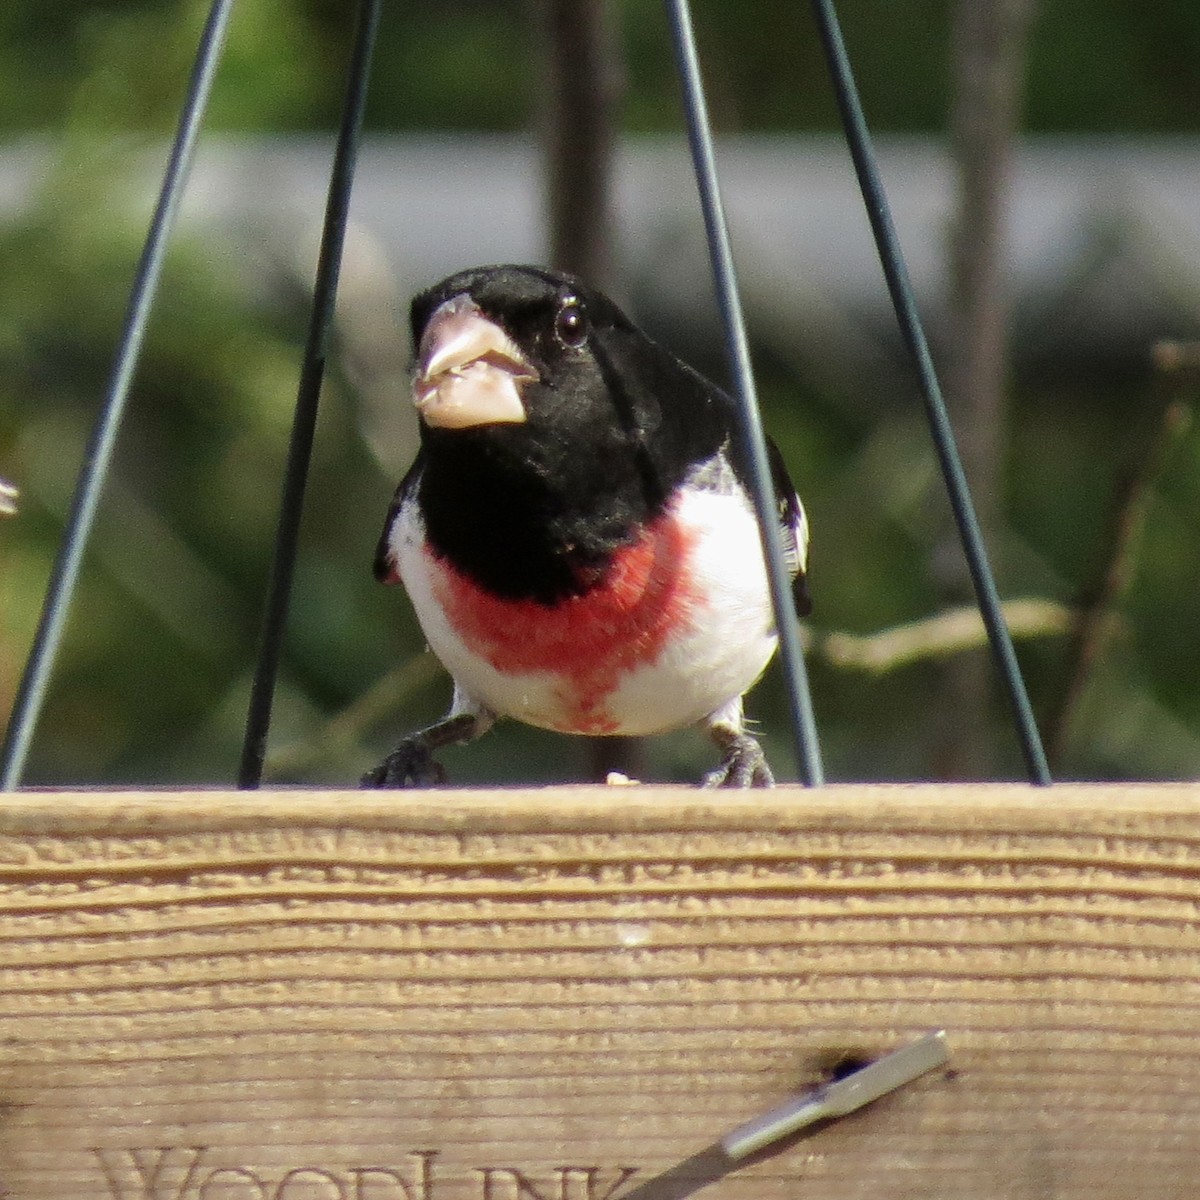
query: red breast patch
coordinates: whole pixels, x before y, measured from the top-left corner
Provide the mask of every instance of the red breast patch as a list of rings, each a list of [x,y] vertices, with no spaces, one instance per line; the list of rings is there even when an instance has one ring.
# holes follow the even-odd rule
[[[668,640],[701,604],[691,587],[690,559],[697,535],[669,512],[646,527],[638,541],[618,551],[600,582],[586,593],[549,606],[530,600],[506,600],[492,595],[439,559],[434,574],[436,595],[458,637],[498,671],[507,674],[552,674],[562,679],[561,731],[594,734],[617,731],[617,723],[605,709],[605,701],[626,673],[657,660]]]

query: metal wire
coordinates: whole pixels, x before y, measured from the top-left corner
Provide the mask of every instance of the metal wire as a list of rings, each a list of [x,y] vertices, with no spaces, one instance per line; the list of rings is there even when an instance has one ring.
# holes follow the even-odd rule
[[[796,755],[803,782],[812,787],[823,783],[823,770],[810,692],[779,531],[775,493],[770,471],[726,222],[719,190],[712,140],[688,0],[666,0],[675,55],[683,90],[687,128],[704,221],[744,445],[751,466],[751,483],[769,578],[792,721]]]
[[[30,745],[43,705],[47,685],[76,588],[81,562],[92,528],[99,499],[108,471],[160,277],[168,241],[174,226],[224,41],[233,0],[215,0],[203,29],[180,118],[134,280],[107,390],[81,466],[60,548],[48,586],[34,640],[15,699],[0,757],[0,790],[14,790],[21,782]]]
[[[914,359],[931,432],[984,624],[1007,692],[1030,782],[1047,786],[1051,779],[1045,753],[1000,601],[942,395],[916,306],[909,278],[875,160],[873,148],[832,0],[812,0],[821,40],[827,58],[846,135],[881,262],[902,335]]]
[[[269,581],[237,782],[240,789],[257,788],[261,778],[296,558],[298,537],[335,302],[375,40],[381,9],[381,0],[363,0],[359,8],[342,115],[327,200],[311,312],[286,467]]]

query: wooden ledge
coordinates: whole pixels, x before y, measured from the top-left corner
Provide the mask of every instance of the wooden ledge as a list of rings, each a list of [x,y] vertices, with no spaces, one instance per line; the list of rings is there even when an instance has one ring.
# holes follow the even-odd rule
[[[475,788],[399,791],[277,788],[243,791],[230,789],[88,790],[29,789],[0,795],[0,830],[37,827],[92,828],[96,822],[179,828],[204,824],[214,829],[261,825],[306,826],[329,823],[422,830],[487,823],[489,828],[630,829],[700,825],[719,829],[747,822],[763,827],[765,812],[793,827],[817,822],[863,826],[889,823],[904,816],[953,822],[969,811],[987,822],[1074,823],[1076,813],[1118,822],[1200,814],[1200,783],[1057,784],[1047,789],[1020,783],[919,784],[835,784],[811,789],[791,784],[768,790],[705,790],[693,787],[649,785],[609,786],[584,785],[487,789]]]
[[[798,787],[745,795],[643,787],[382,794],[319,791],[26,792],[0,797],[0,1193],[12,1200],[262,1200],[679,1200],[704,1186],[713,1198],[812,1200],[821,1197],[1188,1197],[1200,1175],[1200,786],[985,786]],[[932,1028],[948,1029],[952,1066],[735,1171],[706,1148],[728,1130],[850,1062],[876,1056]]]

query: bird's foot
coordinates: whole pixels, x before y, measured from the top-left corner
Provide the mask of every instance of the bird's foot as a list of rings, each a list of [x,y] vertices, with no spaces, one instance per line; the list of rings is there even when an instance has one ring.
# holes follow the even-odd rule
[[[774,779],[763,751],[756,739],[743,732],[714,727],[710,732],[723,750],[722,760],[718,768],[705,776],[701,785],[706,788],[727,788],[774,787]]]
[[[360,788],[399,788],[437,786],[446,783],[445,769],[433,757],[432,749],[422,734],[418,733],[404,739],[380,764],[363,774],[360,781]]]
[[[434,751],[450,744],[470,740],[480,732],[480,718],[472,712],[447,718],[426,729],[408,736],[377,766],[364,774],[360,781],[360,788],[414,788],[440,786],[446,782],[446,771],[433,757]]]

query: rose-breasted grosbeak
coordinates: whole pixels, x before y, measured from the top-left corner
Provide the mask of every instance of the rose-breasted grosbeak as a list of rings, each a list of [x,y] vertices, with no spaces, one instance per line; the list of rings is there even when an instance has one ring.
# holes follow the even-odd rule
[[[529,266],[498,266],[462,271],[413,299],[411,321],[417,356],[412,394],[420,416],[421,451],[395,493],[374,564],[380,581],[404,582],[429,645],[454,679],[453,703],[447,717],[407,739],[363,780],[363,786],[420,786],[444,779],[433,750],[480,736],[502,715],[563,733],[647,735],[702,722],[722,752],[721,765],[703,781],[709,786],[769,786],[772,780],[762,749],[744,729],[742,696],[760,676],[776,649],[774,620],[756,520],[734,438],[734,408],[729,397],[640,331],[609,299],[570,276]],[[809,611],[804,585],[806,518],[774,445],[770,457],[798,613]]]

